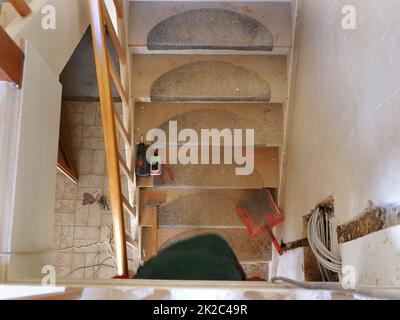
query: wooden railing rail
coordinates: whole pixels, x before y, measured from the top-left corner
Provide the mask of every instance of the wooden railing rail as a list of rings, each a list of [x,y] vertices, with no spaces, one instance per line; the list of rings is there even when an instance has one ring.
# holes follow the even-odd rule
[[[24,53],[2,27],[0,25],[0,81],[6,81],[20,87],[22,83],[22,79],[24,62]]]
[[[26,2],[25,0],[9,0],[9,1],[13,6],[20,16],[25,17],[31,14],[32,12],[31,8],[29,6]]]
[[[128,244],[132,245],[133,241],[130,236],[126,235],[125,230],[123,209],[134,216],[135,210],[128,200],[122,193],[120,174],[121,172],[127,176],[129,182],[133,183],[133,175],[131,169],[120,154],[118,150],[117,135],[116,128],[121,135],[129,154],[133,145],[130,130],[126,128],[115,107],[113,100],[112,87],[113,82],[122,100],[123,106],[129,107],[129,101],[128,90],[125,88],[107,47],[106,31],[106,27],[118,56],[121,68],[126,67],[127,61],[127,55],[124,38],[122,42],[115,29],[106,6],[103,0],[88,0],[90,9],[92,36],[96,67],[99,91],[100,105],[104,137],[111,206],[112,214],[117,272],[119,276],[128,276],[128,263],[126,245]],[[123,18],[123,11],[122,2],[113,0],[119,20]],[[130,122],[126,127],[130,128]],[[126,35],[122,31],[121,34]]]

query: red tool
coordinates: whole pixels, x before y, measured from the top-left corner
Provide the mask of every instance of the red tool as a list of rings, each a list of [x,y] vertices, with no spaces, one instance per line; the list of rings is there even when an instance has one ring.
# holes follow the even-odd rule
[[[282,255],[284,252],[283,248],[281,247],[273,233],[272,229],[277,225],[284,221],[284,216],[280,212],[275,203],[269,190],[267,192],[267,199],[272,207],[273,212],[268,212],[264,214],[257,216],[253,215],[248,209],[243,207],[239,207],[236,209],[239,216],[242,220],[246,227],[248,231],[249,235],[253,237],[259,234],[263,234],[267,233],[279,254]]]
[[[173,182],[175,181],[171,171],[170,170],[166,164],[162,164],[162,168],[166,171],[168,175],[170,180]],[[162,174],[162,173],[161,171],[159,176],[158,176],[160,180],[161,185],[164,185],[164,180]]]

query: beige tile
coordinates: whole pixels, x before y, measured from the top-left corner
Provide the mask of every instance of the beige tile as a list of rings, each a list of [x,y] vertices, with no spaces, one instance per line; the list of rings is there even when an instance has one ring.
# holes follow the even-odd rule
[[[61,230],[61,226],[54,225],[53,236],[53,248],[57,249],[60,248],[60,240]]]
[[[102,126],[83,126],[82,129],[82,137],[87,138],[101,138],[103,137],[103,133]]]
[[[78,226],[76,227],[75,228],[75,240],[86,240],[95,241],[93,242],[99,241],[100,237],[100,228],[98,227],[88,227]]]
[[[93,244],[98,241],[88,240],[76,240],[78,239],[74,240],[74,245],[75,247],[73,251],[75,252],[73,253],[95,253],[99,250],[99,246],[94,246]]]
[[[79,166],[79,173],[80,175],[85,174],[90,174],[92,169],[93,155],[93,151],[91,150],[82,149],[81,151],[80,149]]]
[[[73,213],[75,209],[75,201],[71,200],[56,200],[56,206],[55,211],[58,212]]]
[[[78,226],[87,226],[88,224],[88,220],[89,206],[87,205],[84,206],[82,203],[82,200],[77,200],[76,206],[75,219],[75,225]]]
[[[79,186],[82,188],[99,188],[99,190],[102,186],[103,180],[103,176],[101,175],[81,175],[79,181]]]
[[[113,267],[113,260],[103,251],[102,251],[99,256],[99,264],[102,264],[103,266],[99,268],[99,269],[96,275],[97,279],[111,279],[114,275],[115,277],[116,273]]]
[[[74,227],[72,226],[62,226],[60,229],[60,248],[62,248],[64,249],[69,247],[73,245],[74,241]]]
[[[101,188],[95,188],[79,187],[78,190],[77,200],[83,202],[84,197],[82,196],[86,193],[90,194],[91,195],[95,198],[101,193]]]
[[[95,278],[97,273],[99,261],[99,252],[95,252],[97,253],[86,253],[85,258],[85,264],[88,268],[85,269],[85,278],[87,279],[91,279]]]
[[[101,114],[99,110],[96,110],[95,119],[96,119],[95,121],[96,125],[102,125],[102,119]]]
[[[56,272],[56,279],[61,279],[68,278],[70,277],[71,269],[71,265],[67,266],[55,266]]]
[[[102,211],[100,208],[99,204],[95,203],[95,204],[89,206],[88,222],[88,226],[96,227],[100,227],[101,226],[102,218]]]
[[[81,112],[63,112],[61,118],[64,124],[69,125],[79,125],[83,124],[83,113]]]
[[[102,214],[102,224],[103,226],[107,224],[110,225],[112,225],[112,220],[111,211],[109,211]]]
[[[82,143],[81,145],[83,149],[102,150],[104,150],[104,143],[103,138],[82,138]]]
[[[96,109],[93,105],[89,105],[87,104],[83,114],[83,125],[95,125],[96,123]]]
[[[91,173],[94,174],[104,174],[105,170],[105,152],[102,150],[96,150],[94,151],[93,152],[92,171]]]
[[[64,144],[67,149],[78,149],[81,147],[82,133],[82,128],[83,127],[74,125],[72,126],[67,126],[62,129],[63,142]],[[72,155],[71,158],[73,158]]]
[[[72,254],[70,253],[54,253],[53,256],[53,264],[56,266],[70,266],[72,262]]]
[[[57,200],[64,199],[65,181],[65,176],[62,174],[58,173],[57,175],[56,186],[56,198]]]
[[[78,188],[78,185],[70,180],[68,178],[65,182],[64,195],[64,199],[67,200],[76,200]]]
[[[60,225],[71,226],[75,224],[75,214],[73,213],[55,212],[55,225]]]
[[[73,253],[72,256],[72,269],[73,273],[71,276],[72,279],[84,279],[84,275],[85,269],[83,268],[85,265],[85,254],[79,253]]]

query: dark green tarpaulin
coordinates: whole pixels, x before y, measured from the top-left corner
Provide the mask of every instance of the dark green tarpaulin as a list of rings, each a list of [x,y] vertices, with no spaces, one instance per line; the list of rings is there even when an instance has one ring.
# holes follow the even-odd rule
[[[135,278],[140,279],[189,280],[213,280],[240,281],[246,279],[245,274],[232,250],[225,240],[218,236],[210,234],[196,237],[173,245],[163,250],[147,262],[139,269]]]

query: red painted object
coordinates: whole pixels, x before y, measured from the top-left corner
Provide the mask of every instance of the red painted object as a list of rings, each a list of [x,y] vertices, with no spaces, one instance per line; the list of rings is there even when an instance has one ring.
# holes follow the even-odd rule
[[[167,173],[171,182],[174,182],[175,181],[172,173],[169,168],[166,164],[163,164],[162,167]],[[162,175],[162,171],[159,176],[158,176],[160,180],[161,185],[164,185],[165,183]]]
[[[268,212],[260,216],[255,217],[247,208],[238,208],[236,209],[239,216],[245,225],[248,231],[249,235],[253,237],[259,234],[263,234],[267,233],[279,254],[282,255],[284,252],[283,248],[281,247],[273,233],[273,228],[284,221],[284,215],[280,214],[279,210],[276,205],[269,190],[267,192],[267,196],[272,206],[274,212]]]

